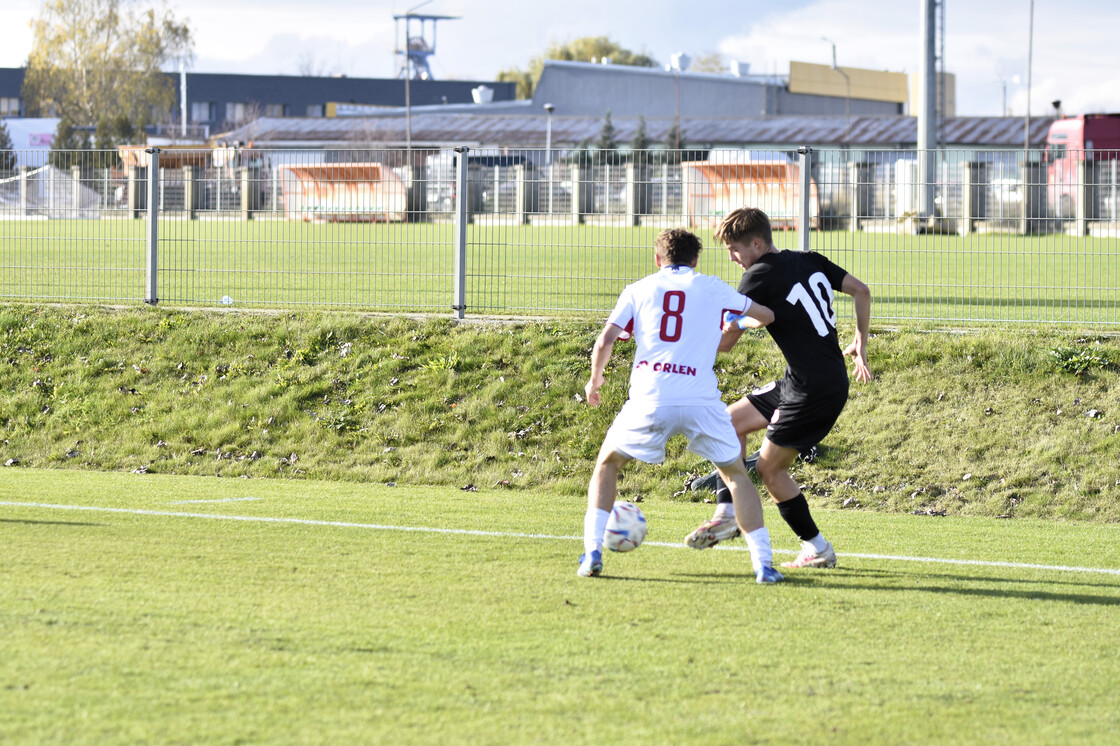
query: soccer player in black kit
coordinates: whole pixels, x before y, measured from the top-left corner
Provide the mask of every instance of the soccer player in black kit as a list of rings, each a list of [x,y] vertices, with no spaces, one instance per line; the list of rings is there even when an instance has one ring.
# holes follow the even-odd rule
[[[818,530],[803,494],[788,470],[801,452],[820,442],[836,422],[848,398],[849,378],[845,356],[853,358],[855,379],[862,382],[873,378],[866,361],[871,298],[868,286],[819,253],[776,249],[767,215],[757,208],[738,208],[727,215],[716,228],[715,237],[727,247],[730,259],[745,270],[737,290],[773,310],[776,320],[766,327],[788,364],[782,379],[759,388],[727,408],[741,441],[750,433],[766,429],[756,469],[781,515],[802,542],[800,554],[782,567],[834,567],[838,561],[832,546]],[[739,535],[728,489],[718,481],[716,515],[686,538],[687,546],[701,550]],[[856,322],[855,339],[842,352],[838,339],[833,299],[836,289],[853,297]],[[719,349],[730,351],[752,320],[726,326]]]

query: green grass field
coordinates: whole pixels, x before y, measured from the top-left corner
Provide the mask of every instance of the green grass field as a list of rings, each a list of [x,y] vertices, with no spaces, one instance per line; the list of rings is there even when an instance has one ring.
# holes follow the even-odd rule
[[[1105,743],[1120,730],[1120,691],[1114,681],[1120,638],[1120,525],[818,511],[818,520],[837,547],[842,565],[834,571],[792,570],[785,585],[757,586],[745,551],[688,551],[678,542],[711,508],[663,499],[642,503],[651,527],[647,544],[629,555],[609,556],[602,579],[575,577],[584,500],[552,494],[259,479],[236,479],[4,469],[0,482],[0,742],[25,744],[446,743],[768,743]],[[769,507],[766,512],[780,560],[792,555],[795,539]]]
[[[167,220],[160,221],[159,299],[170,305],[216,305],[226,295],[239,307],[327,307],[448,313],[455,299],[455,227],[451,224],[321,224],[268,221]],[[1015,321],[1115,325],[1120,297],[1120,240],[1111,238],[974,234],[968,237],[815,231],[809,242],[869,284],[875,294],[877,319],[966,322]],[[467,314],[600,316],[609,310],[622,286],[650,272],[654,228],[496,225],[482,216],[469,227],[465,272]],[[0,296],[12,299],[135,303],[146,298],[146,224],[140,220],[0,221]],[[740,274],[704,230],[700,234],[711,250],[702,258],[701,270],[735,282]],[[797,247],[797,233],[778,233],[775,242],[784,249]]]

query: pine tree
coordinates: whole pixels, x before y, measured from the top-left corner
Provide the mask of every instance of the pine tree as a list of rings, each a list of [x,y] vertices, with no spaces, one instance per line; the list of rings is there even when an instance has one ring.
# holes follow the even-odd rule
[[[666,136],[664,144],[667,151],[666,158],[667,162],[671,164],[679,164],[682,160],[681,155],[685,147],[685,143],[684,136],[680,128],[679,119],[675,119]]]
[[[632,161],[639,162],[648,161],[649,159],[647,152],[653,144],[652,140],[648,135],[644,116],[639,116],[638,126],[634,135],[628,144],[631,150],[630,157]]]
[[[622,159],[618,149],[619,145],[615,128],[611,120],[611,113],[609,109],[605,112],[603,124],[595,144],[601,164],[618,164]]]
[[[16,156],[10,134],[7,128],[6,123],[0,122],[0,172],[8,172],[16,170]]]

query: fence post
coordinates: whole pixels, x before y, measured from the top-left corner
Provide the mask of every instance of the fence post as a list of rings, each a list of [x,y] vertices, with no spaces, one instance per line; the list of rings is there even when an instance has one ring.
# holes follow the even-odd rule
[[[572,220],[573,224],[578,225],[582,222],[582,205],[585,188],[583,181],[583,172],[584,166],[578,162],[575,162],[570,165],[569,172],[571,179],[571,206]]]
[[[242,164],[240,175],[241,192],[240,197],[240,204],[241,218],[246,221],[250,219],[250,211],[252,208],[250,170],[248,166]]]
[[[1075,220],[1074,235],[1083,236],[1087,234],[1088,219],[1090,215],[1089,207],[1091,203],[1089,196],[1090,182],[1099,183],[1099,178],[1094,174],[1088,161],[1083,160],[1078,163],[1075,210]],[[1068,216],[1061,215],[1062,220]]]
[[[74,218],[80,217],[81,213],[81,165],[71,165],[71,190],[72,212],[70,216]]]
[[[189,220],[194,218],[198,200],[197,199],[198,186],[196,176],[196,167],[191,165],[182,165],[184,203],[183,208],[185,212],[185,217]]]
[[[456,179],[455,208],[456,240],[454,291],[454,302],[452,306],[458,319],[464,319],[466,306],[465,298],[466,252],[468,216],[468,159],[469,147],[461,146],[453,149],[458,153]]]
[[[627,225],[631,226],[635,226],[639,224],[638,212],[637,167],[633,161],[630,161],[625,164],[625,186],[624,199]]]
[[[147,218],[148,222],[147,241],[147,287],[145,303],[155,306],[158,302],[158,210],[159,200],[158,196],[159,148],[155,147],[144,150],[149,156],[147,192]]]
[[[500,207],[501,166],[495,165],[493,168],[493,199],[492,214],[497,215],[501,212]]]
[[[29,174],[32,169],[28,166],[23,166],[19,168],[19,189],[20,217],[28,217],[29,193]]]
[[[853,233],[859,231],[859,218],[864,206],[861,197],[861,185],[860,181],[861,171],[861,164],[848,162],[846,166],[849,192],[849,211],[848,230]]]
[[[528,208],[527,204],[528,194],[526,187],[526,172],[524,164],[516,164],[514,168],[515,192],[514,222],[519,225],[527,224],[526,215]]]
[[[975,188],[978,178],[977,168],[979,164],[967,161],[962,164],[962,193],[961,215],[958,219],[957,228],[957,235],[966,236],[972,232],[972,221],[976,211],[976,200],[977,194]]]
[[[127,207],[130,218],[138,218],[139,214],[141,198],[139,193],[138,176],[139,167],[135,165],[131,165],[127,167]]]
[[[810,211],[811,197],[811,148],[804,146],[798,148],[800,167],[800,177],[798,235],[799,250],[808,251],[810,247],[809,236],[811,221]]]

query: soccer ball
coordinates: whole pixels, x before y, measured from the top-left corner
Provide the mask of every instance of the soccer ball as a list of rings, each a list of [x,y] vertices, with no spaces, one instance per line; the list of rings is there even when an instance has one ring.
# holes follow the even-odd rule
[[[608,549],[615,552],[628,552],[638,547],[646,537],[647,531],[647,522],[642,512],[635,504],[628,502],[616,502],[607,521],[604,542],[604,546]]]

